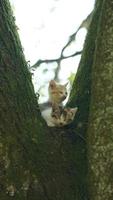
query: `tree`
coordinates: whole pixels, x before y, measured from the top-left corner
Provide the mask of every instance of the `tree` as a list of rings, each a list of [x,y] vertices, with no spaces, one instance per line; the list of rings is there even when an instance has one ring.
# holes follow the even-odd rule
[[[22,200],[26,199],[31,200],[84,200],[88,199],[105,200],[111,200],[113,196],[113,184],[112,177],[113,173],[112,160],[112,122],[113,114],[112,107],[113,97],[112,93],[113,83],[112,57],[113,53],[112,45],[113,35],[113,14],[112,9],[113,5],[113,1],[96,0],[95,7],[91,23],[89,28],[84,47],[81,60],[68,104],[68,106],[78,106],[79,110],[72,124],[63,128],[49,128],[41,117],[31,80],[31,76],[27,69],[27,64],[24,57],[11,10],[8,0],[0,0],[0,108],[1,110],[0,121],[0,196],[1,200],[18,199]]]
[[[88,130],[88,150],[89,172],[89,177],[90,193],[91,199],[101,199],[106,200],[104,199],[111,200],[113,197],[113,161],[112,157],[113,153],[113,129],[112,125],[113,117],[113,77],[113,50],[112,46],[113,42],[113,1],[107,0],[109,1],[103,1],[103,3],[100,15],[101,15],[99,22],[98,28],[98,32],[96,42],[96,48],[94,56],[94,62],[92,68],[92,75],[93,73],[91,89],[92,93],[91,97],[90,112]]]

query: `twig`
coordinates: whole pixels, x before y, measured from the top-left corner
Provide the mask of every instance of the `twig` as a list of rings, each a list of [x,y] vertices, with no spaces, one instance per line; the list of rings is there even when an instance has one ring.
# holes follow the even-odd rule
[[[87,17],[84,21],[83,19],[83,21],[79,27],[76,32],[71,35],[70,36],[68,41],[65,46],[64,46],[62,50],[59,58],[55,59],[49,59],[41,60],[41,59],[37,61],[34,65],[29,68],[31,71],[31,69],[35,69],[35,68],[39,67],[40,64],[45,63],[47,64],[50,63],[56,62],[60,68],[60,63],[62,60],[70,58],[81,54],[83,52],[81,51],[76,52],[73,54],[68,56],[64,56],[63,54],[65,49],[75,40],[77,32],[82,28],[85,27],[87,29],[88,29],[92,19],[93,14],[93,10]],[[58,70],[59,72],[59,69]]]
[[[41,60],[41,59],[37,61],[34,65],[30,67],[30,69],[34,69],[38,67],[39,65],[43,63],[48,63],[46,64],[56,62],[58,63],[63,60],[66,59],[79,55],[83,52],[81,51],[77,51],[79,52],[75,52],[74,54],[67,56],[63,56],[63,55],[60,57],[56,59],[49,59]]]
[[[78,32],[81,28],[86,28],[88,30],[90,24],[92,19],[93,14],[93,10],[87,17],[85,20],[83,20],[79,27],[76,31],[77,32],[75,32],[71,35],[70,36],[67,43],[66,44],[63,48],[61,52],[61,57],[63,55],[64,51],[76,38],[76,36]]]

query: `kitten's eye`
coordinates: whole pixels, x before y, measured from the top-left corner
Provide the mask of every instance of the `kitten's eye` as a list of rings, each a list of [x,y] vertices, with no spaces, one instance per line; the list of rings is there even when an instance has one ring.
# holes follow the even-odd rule
[[[63,94],[63,92],[61,91],[58,93]]]

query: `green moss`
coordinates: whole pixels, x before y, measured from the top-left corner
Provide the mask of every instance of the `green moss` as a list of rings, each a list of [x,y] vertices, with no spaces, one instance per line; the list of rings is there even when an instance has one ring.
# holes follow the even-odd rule
[[[94,61],[95,45],[96,37],[97,39],[98,26],[100,15],[100,10],[102,5],[102,1],[99,2],[101,3],[96,3],[94,11],[92,21],[89,28],[84,47],[83,52],[79,66],[73,86],[68,104],[67,105],[72,107],[77,106],[78,106],[78,112],[75,117],[75,119],[73,123],[73,130],[76,136],[77,134],[79,138],[79,142],[76,143],[75,152],[76,152],[75,159],[77,163],[78,174],[77,177],[77,186],[78,190],[77,194],[80,196],[77,199],[82,199],[86,198],[87,199],[89,195],[88,192],[87,175],[88,171],[87,156],[87,131],[89,112],[90,100],[91,94],[92,74],[92,66]],[[81,198],[80,195],[81,193]]]

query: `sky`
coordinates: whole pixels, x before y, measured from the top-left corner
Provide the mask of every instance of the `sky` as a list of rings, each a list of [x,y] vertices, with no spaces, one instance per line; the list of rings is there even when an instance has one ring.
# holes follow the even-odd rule
[[[68,41],[68,37],[75,32],[81,23],[93,9],[94,5],[94,0],[35,0],[10,0],[11,4],[13,7],[13,11],[16,18],[16,24],[19,29],[18,31],[19,33],[25,56],[27,61],[30,61],[31,66],[36,63],[37,60],[42,59],[49,59],[58,58],[63,47],[66,43]],[[80,56],[76,56],[76,58],[69,59],[62,62],[60,74],[60,78],[62,82],[65,82],[71,73],[75,73],[79,64]],[[37,69],[35,73],[33,80],[36,92],[46,79],[46,82],[50,80],[54,77],[54,71],[50,71],[42,76],[41,74],[41,70]],[[78,34],[76,40],[76,45],[75,45],[68,49],[67,54],[68,55],[73,52],[81,50],[83,46],[84,39],[86,34],[86,30],[81,29]],[[56,66],[55,64],[47,66],[54,69]],[[41,69],[44,70],[47,65],[41,65]]]

